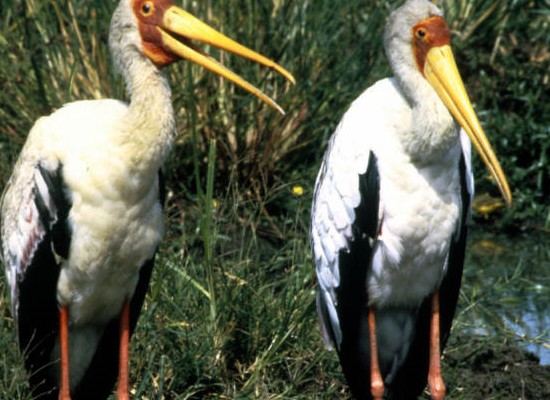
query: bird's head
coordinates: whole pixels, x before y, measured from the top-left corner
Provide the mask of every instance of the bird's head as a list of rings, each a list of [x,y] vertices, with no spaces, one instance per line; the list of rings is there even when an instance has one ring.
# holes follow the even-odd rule
[[[387,56],[393,69],[397,76],[405,76],[412,80],[424,79],[430,84],[451,114],[467,134],[494,178],[498,187],[507,203],[511,204],[511,193],[504,173],[474,111],[457,68],[455,60],[450,46],[451,38],[450,28],[445,21],[441,12],[437,7],[427,0],[409,0],[391,14],[386,25],[384,39]]]
[[[278,111],[284,113],[282,109],[268,96],[236,74],[229,70],[198,48],[192,41],[207,44],[243,57],[277,71],[291,82],[295,83],[294,77],[285,69],[273,61],[234,41],[193,16],[184,10],[172,4],[170,0],[121,0],[112,18],[109,39],[111,50],[116,60],[121,63],[123,53],[137,52],[148,59],[159,68],[163,67],[181,59],[185,59],[193,62],[220,75],[253,94]],[[126,65],[119,65],[119,69],[124,69]]]

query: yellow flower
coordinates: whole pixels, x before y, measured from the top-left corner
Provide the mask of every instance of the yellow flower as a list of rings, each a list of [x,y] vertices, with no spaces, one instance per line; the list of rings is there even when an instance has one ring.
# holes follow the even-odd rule
[[[296,185],[292,187],[292,193],[297,196],[302,196],[304,194],[304,190],[302,186]]]

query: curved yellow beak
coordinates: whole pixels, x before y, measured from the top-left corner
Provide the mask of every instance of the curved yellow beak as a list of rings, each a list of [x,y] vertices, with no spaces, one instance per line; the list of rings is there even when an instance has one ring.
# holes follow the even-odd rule
[[[431,48],[427,54],[424,69],[424,74],[427,80],[434,88],[450,112],[470,138],[475,148],[488,168],[507,204],[510,205],[512,201],[509,185],[499,162],[484,132],[472,106],[457,68],[453,54],[449,45],[445,45]]]
[[[275,70],[294,84],[295,80],[291,73],[273,61],[236,42],[214,29],[179,7],[172,6],[165,11],[162,22],[161,27],[156,28],[160,31],[163,43],[167,50],[179,56],[195,63],[227,79],[256,96],[274,109],[284,115],[284,111],[275,101],[251,84],[190,43],[190,40],[195,40],[230,52]],[[183,42],[179,37],[183,38]]]

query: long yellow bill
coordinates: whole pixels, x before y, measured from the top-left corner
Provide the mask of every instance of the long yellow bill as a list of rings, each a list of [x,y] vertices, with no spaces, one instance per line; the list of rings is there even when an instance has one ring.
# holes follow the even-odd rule
[[[504,173],[474,111],[457,68],[450,46],[445,45],[432,48],[428,51],[424,68],[424,76],[434,88],[450,112],[469,136],[475,148],[488,168],[507,204],[510,205],[512,201],[510,189]]]
[[[189,43],[183,43],[177,39],[177,35],[189,40],[195,40],[230,52],[275,70],[294,84],[295,80],[291,73],[273,61],[236,42],[214,29],[179,7],[172,6],[166,10],[162,22],[162,29],[158,28],[165,46],[168,50],[179,56],[195,63],[231,81],[242,88],[253,94],[279,112],[284,115],[283,109],[273,100],[259,89],[225,67],[217,61]]]

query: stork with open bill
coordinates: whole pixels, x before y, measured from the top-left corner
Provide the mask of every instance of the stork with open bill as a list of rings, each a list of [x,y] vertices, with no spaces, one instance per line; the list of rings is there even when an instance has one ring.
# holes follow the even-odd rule
[[[223,49],[272,69],[294,83],[292,75],[278,64],[230,39],[166,0],[121,0],[112,17],[109,35],[110,50],[118,71],[124,76],[131,103],[110,99],[70,102],[50,115],[37,120],[30,132],[2,197],[0,235],[3,261],[10,290],[13,314],[34,400],[100,399],[108,398],[118,377],[117,400],[129,399],[130,386],[128,378],[129,343],[140,313],[151,276],[155,255],[164,232],[163,207],[165,191],[161,168],[171,149],[176,135],[170,88],[162,68],[181,59],[192,61],[230,80],[281,113],[282,109],[275,101],[199,49],[197,42]]]

